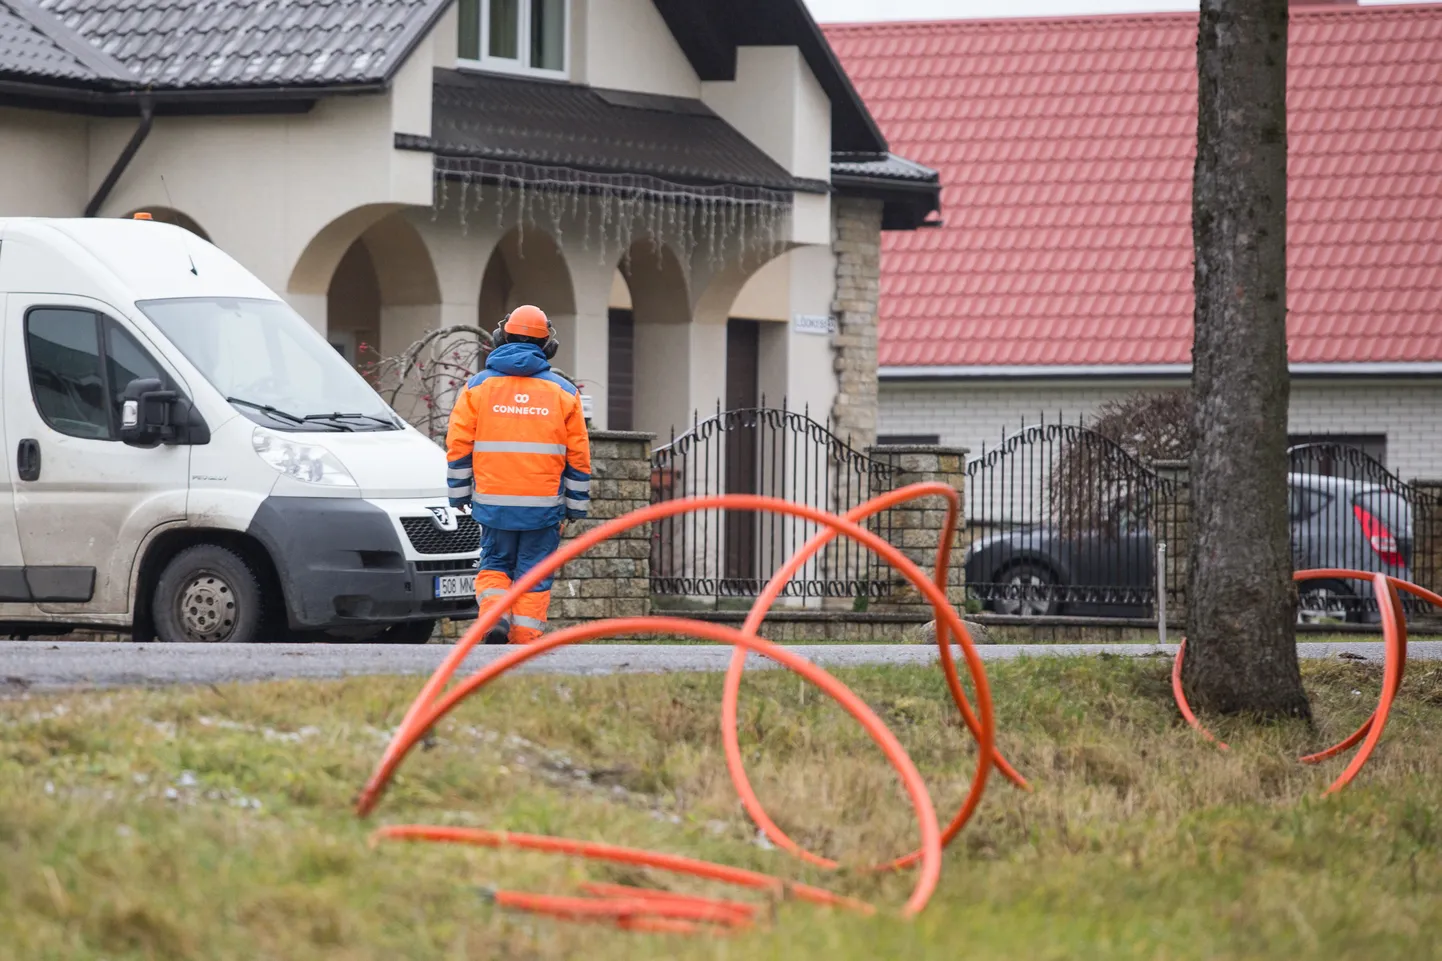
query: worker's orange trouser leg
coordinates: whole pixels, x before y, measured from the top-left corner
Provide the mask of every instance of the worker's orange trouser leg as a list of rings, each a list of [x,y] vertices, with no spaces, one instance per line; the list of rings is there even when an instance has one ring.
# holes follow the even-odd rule
[[[514,644],[522,644],[531,643],[539,639],[545,631],[551,591],[547,590],[523,594],[515,603],[509,641]]]
[[[511,586],[511,578],[503,572],[482,569],[475,578],[475,584],[479,615],[483,616],[500,601]],[[514,609],[503,616],[493,632],[503,636],[511,635],[514,613]]]

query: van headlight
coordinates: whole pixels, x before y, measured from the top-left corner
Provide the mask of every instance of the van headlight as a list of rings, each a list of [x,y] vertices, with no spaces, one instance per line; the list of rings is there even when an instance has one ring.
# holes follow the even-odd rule
[[[338,458],[322,446],[298,442],[279,434],[257,427],[252,439],[254,449],[261,459],[283,475],[302,482],[334,487],[357,487],[357,483]]]

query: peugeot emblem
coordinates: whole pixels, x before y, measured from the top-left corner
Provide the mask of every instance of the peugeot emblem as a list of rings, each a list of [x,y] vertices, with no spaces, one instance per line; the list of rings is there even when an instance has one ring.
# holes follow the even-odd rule
[[[433,517],[433,521],[438,529],[445,532],[456,532],[459,526],[456,511],[448,507],[433,507],[429,509]]]

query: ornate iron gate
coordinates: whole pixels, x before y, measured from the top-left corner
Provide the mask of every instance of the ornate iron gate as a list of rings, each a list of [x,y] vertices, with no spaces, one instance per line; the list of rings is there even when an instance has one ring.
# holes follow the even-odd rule
[[[991,612],[1020,615],[1151,616],[1156,599],[1156,552],[1159,531],[1175,519],[1176,484],[1138,461],[1112,440],[1081,425],[1043,422],[1004,437],[996,449],[985,450],[967,465],[967,518],[970,540],[965,572],[967,595]]]
[[[891,467],[855,449],[808,413],[762,407],[722,411],[704,420],[694,417],[692,428],[653,451],[652,502],[722,493],[753,493],[778,497],[841,513],[892,487]],[[653,525],[652,594],[706,600],[757,595],[777,566],[818,530],[816,525],[794,517],[734,511],[705,511],[669,518]],[[887,589],[890,577],[867,551],[849,541],[839,539],[807,564],[787,586],[786,596],[843,598],[880,597]],[[884,538],[891,534],[888,512],[871,518],[868,527]]]

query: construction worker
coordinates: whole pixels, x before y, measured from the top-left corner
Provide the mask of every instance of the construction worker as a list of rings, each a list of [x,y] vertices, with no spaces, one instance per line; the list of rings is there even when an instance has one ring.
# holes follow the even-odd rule
[[[496,328],[485,367],[468,381],[452,409],[447,436],[449,494],[452,507],[469,509],[482,530],[480,570],[475,580],[480,613],[490,611],[516,580],[557,549],[566,520],[585,518],[588,509],[591,465],[588,434],[577,387],[550,370],[549,361],[559,348],[554,329],[541,309],[528,305],[516,308]],[[549,576],[517,601],[485,638],[486,644],[529,643],[540,637],[546,625],[552,580]]]

